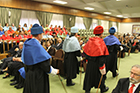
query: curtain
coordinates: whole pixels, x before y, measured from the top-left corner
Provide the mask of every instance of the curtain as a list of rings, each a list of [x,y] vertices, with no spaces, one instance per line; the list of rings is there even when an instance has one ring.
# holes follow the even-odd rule
[[[91,24],[90,29],[94,29],[97,25],[98,27],[98,24],[97,19],[92,19],[92,26]]]
[[[101,21],[102,20],[98,19],[98,25],[102,25]]]
[[[9,10],[11,13],[10,20],[10,24],[14,23],[17,28],[20,22],[21,16],[21,11],[23,10],[15,9],[11,9]]]
[[[109,21],[109,30],[112,26],[112,21]]]
[[[36,16],[36,15],[35,11],[22,10],[21,12],[21,16],[20,23],[18,23],[22,26],[26,23],[28,28],[29,26],[30,28],[31,23],[32,25],[36,23],[39,24],[40,24]]]
[[[39,21],[41,25],[45,26],[47,23],[49,25],[52,19],[53,15],[53,13],[49,13],[40,11],[36,11],[36,16]]]
[[[9,8],[1,7],[0,8],[0,22],[3,27],[5,26],[5,23],[8,23],[9,16],[8,12],[9,14]]]
[[[76,19],[75,24],[75,26],[79,28],[80,29],[86,29],[85,24],[84,26],[83,18],[81,17],[76,17],[75,21]]]
[[[119,23],[117,21],[116,23],[117,31],[119,27]]]
[[[70,28],[75,25],[75,16],[71,15],[63,15],[63,25],[67,27],[65,28]]]
[[[53,16],[49,26],[53,25],[54,28],[56,25],[62,27],[63,27],[63,15],[59,14],[53,14]]]
[[[83,20],[84,26],[85,24],[86,29],[90,29],[90,27],[92,23],[92,18],[88,18],[84,17]]]

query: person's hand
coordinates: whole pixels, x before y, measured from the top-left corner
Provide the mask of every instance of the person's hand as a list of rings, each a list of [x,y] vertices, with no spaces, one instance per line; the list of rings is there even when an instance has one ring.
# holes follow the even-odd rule
[[[121,47],[120,45],[120,51],[124,50],[123,49],[122,45]]]
[[[100,73],[103,75],[107,74],[106,73],[106,69],[104,68],[105,69],[100,69]]]
[[[59,69],[57,69],[57,76],[59,73]]]
[[[21,58],[16,58],[16,61],[22,62]]]
[[[15,61],[16,59],[14,56],[12,60]]]
[[[15,51],[19,51],[19,48],[16,48]]]

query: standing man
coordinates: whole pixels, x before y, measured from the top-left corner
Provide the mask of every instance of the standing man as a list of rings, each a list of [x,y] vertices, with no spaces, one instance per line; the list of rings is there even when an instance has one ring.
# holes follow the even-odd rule
[[[101,76],[101,75],[105,75],[106,74],[106,70],[105,66],[106,56],[109,55],[108,50],[102,38],[103,28],[102,26],[96,26],[93,33],[95,34],[95,37],[89,38],[89,40],[84,47],[84,52],[86,56],[86,58],[88,61],[87,65],[86,72],[85,76],[83,89],[85,90],[85,93],[90,93],[91,88],[93,87],[98,88],[99,83]],[[109,88],[105,86],[105,82],[104,77],[101,82],[100,89],[101,93],[108,91]]]
[[[106,73],[110,70],[112,73],[113,77],[115,77],[119,74],[116,72],[117,68],[117,52],[122,49],[123,49],[121,45],[120,47],[121,44],[118,39],[118,37],[117,39],[114,35],[116,31],[117,30],[113,27],[112,26],[109,30],[110,35],[104,38],[104,41],[107,47],[109,52],[109,56],[107,57],[106,66]]]
[[[78,32],[78,28],[76,27],[72,27],[71,30],[71,35],[67,37],[66,38],[64,41],[63,45],[63,49],[65,53],[64,60],[64,69],[66,76],[66,80],[67,78],[66,82],[67,86],[72,86],[76,84],[74,83],[72,83],[72,79],[76,78],[76,74],[80,73],[79,72],[79,69],[77,57],[78,55],[80,58],[81,54],[80,49],[81,51],[80,45],[76,37]]]
[[[132,67],[130,73],[130,77],[127,78],[123,78],[119,80],[117,85],[116,88],[111,92],[114,93],[140,93],[140,65],[135,65],[133,66]]]
[[[24,88],[23,93],[50,93],[49,84],[49,80],[48,73],[57,74],[59,73],[59,70],[55,69],[54,68],[50,66],[50,59],[51,57],[41,45],[40,43],[42,39],[43,35],[43,28],[37,24],[34,24],[32,28],[31,29],[31,34],[32,34],[34,38],[27,39],[24,43],[22,55],[22,60],[25,65],[26,69],[25,68],[26,72],[25,84]]]

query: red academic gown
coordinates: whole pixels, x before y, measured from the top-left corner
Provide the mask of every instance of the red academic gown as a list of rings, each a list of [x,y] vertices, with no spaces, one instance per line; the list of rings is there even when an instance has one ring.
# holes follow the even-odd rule
[[[85,76],[83,89],[87,91],[88,91],[93,87],[98,88],[98,85],[100,80],[101,74],[99,70],[100,69],[104,69],[105,67],[106,56],[109,55],[108,49],[107,48],[103,40],[104,39],[102,39],[98,37],[91,37],[93,38],[89,38],[89,40],[85,46],[84,47],[84,52],[86,56],[87,61],[88,60],[86,72]],[[105,86],[104,82],[105,84],[105,81],[103,77],[102,82],[100,88],[104,88]]]
[[[11,35],[16,32],[13,30],[12,31],[8,30],[7,32],[10,36]]]
[[[8,34],[7,36],[3,35],[2,34],[2,39],[5,40],[11,40],[12,39]]]

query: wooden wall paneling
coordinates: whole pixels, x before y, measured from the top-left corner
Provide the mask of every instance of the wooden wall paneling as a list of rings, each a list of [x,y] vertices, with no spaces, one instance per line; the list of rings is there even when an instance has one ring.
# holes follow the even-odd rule
[[[0,6],[7,7],[22,9],[28,10],[41,11],[56,13],[62,14],[75,15],[75,16],[88,17],[92,18],[105,20],[119,22],[123,21],[126,22],[130,22],[127,20],[123,20],[119,18],[108,16],[111,18],[107,18],[103,17],[108,15],[106,15],[95,13],[90,12],[82,10],[72,8],[60,6],[50,4],[38,2],[29,0],[1,0]],[[134,21],[139,22],[139,20],[135,19],[137,20],[131,20]],[[95,15],[92,15],[93,14]]]
[[[122,22],[129,22],[127,23],[132,22],[140,22],[140,18],[125,18],[127,19],[122,19],[121,23]]]

